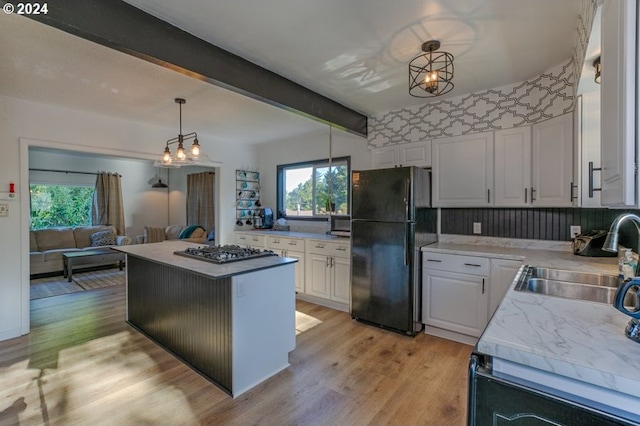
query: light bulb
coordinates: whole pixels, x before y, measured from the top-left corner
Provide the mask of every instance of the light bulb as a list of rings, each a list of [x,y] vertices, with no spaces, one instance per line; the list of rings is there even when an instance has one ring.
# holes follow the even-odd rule
[[[192,145],[191,150],[192,155],[197,156],[200,154],[200,147],[198,143],[197,138]]]
[[[167,163],[170,162],[171,158],[170,155],[170,151],[168,147],[169,146],[167,146],[164,151],[163,158],[163,162]]]
[[[176,152],[176,155],[178,159],[183,160],[186,156],[183,147],[179,147]]]

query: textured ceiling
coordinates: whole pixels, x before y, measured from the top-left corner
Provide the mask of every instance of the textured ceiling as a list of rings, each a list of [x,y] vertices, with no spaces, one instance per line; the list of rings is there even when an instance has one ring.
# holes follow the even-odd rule
[[[415,1],[359,0],[274,0],[203,1],[130,0],[129,3],[197,36],[369,116],[426,102],[408,95],[408,62],[419,53],[421,42],[431,38],[441,40],[443,49],[455,55],[455,89],[447,96],[455,96],[519,81],[532,77],[571,57],[581,0],[433,0]],[[0,62],[0,95],[25,99],[173,128],[177,127],[177,108],[172,98],[183,97],[188,100],[183,110],[185,131],[196,130],[230,142],[257,143],[309,132],[327,126],[87,41],[25,18],[0,14],[0,47],[4,60]]]

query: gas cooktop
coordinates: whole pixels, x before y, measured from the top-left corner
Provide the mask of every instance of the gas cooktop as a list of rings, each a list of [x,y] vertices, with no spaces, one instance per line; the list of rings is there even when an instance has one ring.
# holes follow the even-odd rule
[[[183,251],[175,251],[174,254],[177,255],[187,257],[219,264],[223,264],[232,262],[252,259],[269,256],[278,256],[272,251],[268,250],[264,250],[234,245],[220,245],[218,246],[203,246],[195,248],[188,248]]]

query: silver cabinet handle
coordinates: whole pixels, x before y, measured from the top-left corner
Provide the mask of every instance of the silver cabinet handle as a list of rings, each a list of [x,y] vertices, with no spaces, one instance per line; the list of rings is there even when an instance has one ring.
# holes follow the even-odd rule
[[[588,163],[589,169],[589,177],[588,196],[589,198],[593,198],[595,190],[596,191],[600,191],[603,189],[601,188],[594,188],[594,184],[593,173],[596,171],[602,171],[602,167],[596,168],[594,168],[594,164],[592,161]]]
[[[485,280],[483,277],[482,282],[482,294],[486,293],[485,292]]]
[[[328,257],[326,257],[326,267],[328,268],[330,264],[330,258]]]
[[[431,259],[427,259],[428,262],[432,262],[441,263],[442,261],[443,260]]]
[[[574,194],[574,188],[578,189],[578,185],[574,185],[574,184],[572,181],[570,184],[570,202],[573,203],[573,200],[578,198],[577,194],[576,196],[572,195]]]
[[[466,266],[476,267],[480,267],[483,265],[478,264],[466,263],[463,264]]]
[[[487,202],[489,205],[490,201],[490,189],[487,189]]]
[[[297,243],[296,241],[291,241],[287,244],[294,246],[298,244]]]
[[[528,188],[524,188],[524,199],[525,205],[528,201]]]
[[[346,247],[344,246],[339,246],[335,249],[338,251],[346,251]]]
[[[536,191],[532,186],[531,188],[531,202],[534,202],[535,201],[535,197],[534,195]]]
[[[322,244],[317,244],[319,245],[315,245],[315,248],[321,248],[319,249],[326,247]]]
[[[275,244],[279,244],[280,242],[280,240],[278,239],[274,239],[273,242]]]

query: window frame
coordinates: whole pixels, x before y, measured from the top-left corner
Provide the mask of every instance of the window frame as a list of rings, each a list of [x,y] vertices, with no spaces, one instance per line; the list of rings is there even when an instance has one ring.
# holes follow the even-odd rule
[[[315,177],[315,168],[328,167],[330,158],[322,159],[277,165],[276,200],[276,214],[277,218],[282,218],[290,220],[311,221],[327,221],[330,215],[296,216],[287,216],[284,201],[284,197],[286,190],[284,187],[284,174],[287,169],[310,167],[314,169],[312,176],[313,180],[312,183],[315,203],[315,190],[316,184]],[[347,169],[347,200],[349,201],[351,196],[351,156],[331,158],[331,162],[332,168],[335,163],[346,163]],[[347,203],[347,214],[350,214],[350,202]]]

